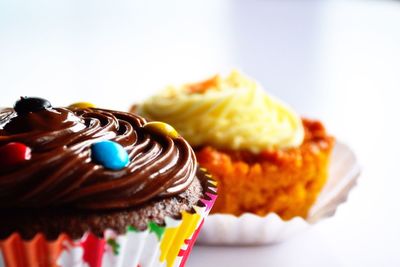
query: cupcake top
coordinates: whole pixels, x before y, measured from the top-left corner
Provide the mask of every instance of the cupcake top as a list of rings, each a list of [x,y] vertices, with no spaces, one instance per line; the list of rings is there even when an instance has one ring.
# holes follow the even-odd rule
[[[202,82],[184,85],[180,87],[169,87],[137,106],[135,111],[144,117],[156,120],[164,121],[174,126],[191,145],[196,147],[208,145],[222,149],[245,150],[257,153],[265,149],[295,147],[303,143],[304,131],[301,119],[292,109],[275,98],[265,93],[261,87],[255,82],[234,70],[228,77],[222,78],[218,75]]]
[[[187,189],[194,179],[197,167],[194,153],[188,144],[171,126],[157,122],[147,123],[145,119],[133,114],[102,109],[74,107],[66,108],[53,108],[48,101],[38,98],[22,98],[13,107],[0,110],[0,208],[38,208],[60,206],[65,206],[83,209],[104,210],[134,207],[156,198],[176,195]]]

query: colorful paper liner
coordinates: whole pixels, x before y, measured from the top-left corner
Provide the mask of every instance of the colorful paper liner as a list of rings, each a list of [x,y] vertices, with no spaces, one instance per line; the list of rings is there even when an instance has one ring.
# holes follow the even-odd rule
[[[52,267],[151,267],[164,266],[168,267],[177,266],[184,266],[205,219],[214,203],[216,198],[216,183],[209,176],[208,185],[205,191],[205,196],[194,208],[194,212],[184,211],[180,220],[165,217],[165,226],[160,226],[154,223],[149,223],[146,231],[138,231],[132,227],[128,227],[126,233],[118,236],[113,230],[106,230],[103,238],[99,238],[91,233],[87,233],[79,240],[72,240],[65,234],[61,234],[56,241],[47,241],[43,234],[38,234],[32,239],[28,241],[23,241],[18,233],[13,234],[5,240],[0,240],[0,267],[25,267],[29,266]]]

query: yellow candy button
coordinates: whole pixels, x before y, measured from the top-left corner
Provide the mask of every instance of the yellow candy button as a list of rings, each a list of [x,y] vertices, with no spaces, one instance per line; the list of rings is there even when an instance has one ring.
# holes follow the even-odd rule
[[[178,132],[170,125],[166,123],[156,121],[152,121],[145,124],[144,127],[146,129],[149,131],[157,134],[166,135],[172,138],[178,138],[179,136]]]
[[[74,103],[70,105],[69,104],[69,108],[95,108],[95,105],[89,102],[76,102],[78,103]]]

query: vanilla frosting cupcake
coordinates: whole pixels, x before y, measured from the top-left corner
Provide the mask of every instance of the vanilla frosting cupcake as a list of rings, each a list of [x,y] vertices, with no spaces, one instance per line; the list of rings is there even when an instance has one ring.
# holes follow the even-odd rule
[[[219,183],[219,197],[212,211],[214,213],[226,213],[238,216],[247,212],[263,216],[273,211],[286,220],[299,216],[306,217],[311,206],[315,201],[327,178],[329,160],[335,139],[328,135],[320,122],[303,119],[287,105],[270,95],[256,82],[234,70],[228,77],[215,76],[204,81],[176,87],[171,86],[150,97],[142,103],[134,106],[131,110],[151,120],[164,121],[176,128],[194,148],[199,163],[209,171]]]

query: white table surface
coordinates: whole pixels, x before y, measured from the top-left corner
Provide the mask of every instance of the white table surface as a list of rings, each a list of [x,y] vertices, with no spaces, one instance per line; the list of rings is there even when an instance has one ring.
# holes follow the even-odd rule
[[[56,105],[66,105],[74,101],[89,100],[101,106],[124,109],[167,84],[202,78],[215,72],[236,67],[259,80],[267,90],[285,100],[303,115],[321,119],[337,138],[351,145],[357,154],[364,171],[357,187],[352,191],[350,197],[333,218],[320,222],[309,230],[277,245],[262,247],[195,247],[187,267],[216,266],[400,266],[400,176],[399,172],[400,160],[400,119],[400,1],[248,1],[145,1],[51,1],[39,0],[35,1],[0,1],[0,106],[11,106],[20,95],[35,95],[48,98]]]

